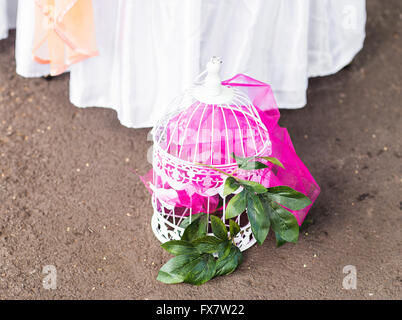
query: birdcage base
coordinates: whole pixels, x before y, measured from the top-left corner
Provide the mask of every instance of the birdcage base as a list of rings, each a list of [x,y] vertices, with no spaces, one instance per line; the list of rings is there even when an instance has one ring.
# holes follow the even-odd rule
[[[180,217],[172,218],[172,216],[167,215],[155,209],[151,222],[152,229],[157,239],[162,243],[172,240],[180,240],[181,237],[185,229],[174,223],[176,219],[179,221]],[[254,245],[257,242],[252,234],[250,223],[246,224],[248,225],[241,227],[239,234],[235,237],[234,242],[242,252]]]

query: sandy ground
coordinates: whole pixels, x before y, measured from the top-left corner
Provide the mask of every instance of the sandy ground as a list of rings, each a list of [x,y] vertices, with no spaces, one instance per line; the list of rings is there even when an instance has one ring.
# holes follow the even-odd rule
[[[68,74],[49,81],[42,79],[25,79],[15,74],[14,49],[15,34],[0,42],[0,299],[51,299],[110,299],[239,299],[315,298],[326,299],[402,299],[401,245],[402,199],[402,94],[402,3],[398,1],[369,1],[366,45],[350,66],[333,76],[313,79],[309,83],[307,108],[282,112],[281,125],[288,127],[296,149],[322,188],[322,193],[308,217],[314,221],[301,236],[298,244],[275,248],[272,234],[262,247],[255,246],[246,252],[244,264],[232,275],[218,278],[200,287],[185,285],[168,286],[156,281],[157,271],[171,257],[161,249],[151,230],[150,221],[152,212],[149,195],[132,169],[144,173],[151,167],[145,159],[150,143],[147,138],[148,129],[129,129],[120,125],[113,110],[95,108],[79,109],[70,104],[68,98]],[[57,269],[57,290],[45,290],[42,286],[42,267],[53,264]],[[342,289],[344,265],[354,265],[357,270],[357,290]]]

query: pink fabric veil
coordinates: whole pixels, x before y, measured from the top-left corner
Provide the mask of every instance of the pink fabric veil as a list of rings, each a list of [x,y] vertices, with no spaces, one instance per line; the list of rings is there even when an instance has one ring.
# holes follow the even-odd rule
[[[268,187],[271,187],[283,185],[288,186],[306,195],[312,202],[310,206],[298,211],[292,211],[301,226],[309,210],[320,193],[320,188],[306,167],[297,155],[289,135],[287,129],[279,126],[278,123],[280,116],[271,87],[267,84],[263,83],[245,75],[240,74],[222,83],[226,85],[230,85],[234,87],[239,86],[243,87],[250,98],[259,111],[262,120],[268,129],[272,146],[272,152],[270,156],[277,158],[281,161],[285,169],[276,166],[271,169],[272,174],[268,175],[263,179],[262,184]]]
[[[241,74],[221,83],[239,89],[248,96],[252,103],[257,117],[248,116],[250,109],[240,109],[240,112],[222,108],[218,110],[212,105],[199,107],[200,103],[192,105],[171,119],[167,125],[166,134],[167,138],[165,143],[169,144],[165,149],[167,153],[178,157],[182,160],[217,165],[223,165],[235,161],[228,156],[233,152],[239,156],[248,156],[256,154],[278,158],[286,169],[271,165],[267,169],[251,171],[240,170],[235,173],[240,178],[258,181],[267,187],[271,187],[283,185],[288,186],[304,194],[314,203],[320,191],[319,187],[303,163],[297,156],[287,130],[277,125],[280,115],[270,86],[247,76]],[[186,207],[192,209],[192,213],[205,212],[208,204],[209,213],[219,208],[219,195],[212,193],[208,194],[208,190],[194,183],[188,183],[179,190],[165,181],[161,181],[152,171],[143,178],[144,183],[152,185],[151,192],[156,192],[157,197],[173,207]],[[304,209],[293,212],[300,226],[311,206]],[[202,128],[207,131],[207,135],[197,135],[181,127],[182,122],[195,131]],[[231,132],[236,132],[235,127],[241,130],[238,134],[232,134],[229,140],[225,133],[229,127]],[[258,125],[256,118],[261,119],[262,125],[260,129]],[[210,174],[202,178],[204,184],[204,178],[211,178]]]

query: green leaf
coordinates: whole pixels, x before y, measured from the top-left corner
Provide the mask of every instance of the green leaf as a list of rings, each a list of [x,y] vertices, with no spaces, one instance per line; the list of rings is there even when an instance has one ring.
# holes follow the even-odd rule
[[[233,218],[244,212],[246,208],[247,200],[247,192],[244,188],[240,193],[236,194],[233,198],[231,198],[226,208],[226,214],[225,218],[228,219]]]
[[[284,167],[282,163],[276,158],[272,157],[256,157],[262,159],[263,159],[272,163],[275,165],[277,165],[284,169]]]
[[[247,209],[247,213],[249,221],[251,225],[252,232],[255,238],[260,246],[264,241],[268,234],[270,226],[270,222],[267,214],[264,210],[264,208],[260,199],[257,195],[250,193],[248,195]]]
[[[191,244],[201,253],[213,253],[218,252],[220,243],[223,241],[213,236],[204,236],[204,237],[194,240]]]
[[[189,241],[190,242],[194,240],[202,237],[206,235],[207,231],[207,215],[202,215],[201,217],[195,220],[185,229],[183,234],[181,238],[181,240]]]
[[[162,266],[158,273],[157,280],[168,284],[172,284],[179,283],[183,282],[185,278],[188,271],[192,269],[189,267],[192,262],[200,256],[199,254],[195,255],[180,255],[173,258],[169,260],[166,264]]]
[[[232,155],[232,156],[235,160],[239,168],[243,170],[256,170],[265,168],[269,167],[267,165],[258,161],[252,161],[256,158],[255,156],[242,158],[242,157],[235,156],[233,152]]]
[[[267,197],[276,202],[291,210],[300,210],[306,207],[311,204],[310,199],[303,194],[287,186],[278,186],[276,187],[268,188],[266,194]]]
[[[266,219],[264,222],[265,223],[265,227],[268,228],[267,234],[266,238],[268,235],[269,231],[271,227],[271,223],[268,212],[273,209],[271,209],[271,201],[267,201],[264,197],[263,195],[259,194],[258,196],[262,204]]]
[[[161,247],[170,253],[176,256],[178,255],[185,254],[192,254],[197,253],[197,251],[195,247],[189,242],[181,240],[172,240],[162,244]]]
[[[223,195],[226,196],[230,194],[231,194],[237,190],[240,186],[236,179],[232,177],[229,177],[225,180],[224,189]]]
[[[224,258],[223,259],[219,258],[216,263],[216,271],[215,276],[226,275],[232,273],[242,262],[243,257],[241,252],[239,248],[232,244],[231,243],[230,251],[228,255]]]
[[[230,219],[229,222],[229,226],[230,234],[231,238],[234,238],[240,231],[240,227],[234,220]]]
[[[187,273],[183,282],[195,285],[200,285],[208,281],[213,278],[216,272],[216,261],[214,257],[210,254],[203,254],[196,259],[191,263],[191,267]]]
[[[269,212],[268,212],[271,223],[272,228],[274,232],[279,234],[282,239],[288,242],[297,242],[299,234],[299,226],[297,220],[294,215],[287,210],[276,203],[272,201]]]
[[[282,167],[280,168],[284,168],[284,166],[277,158],[273,157],[256,156],[248,157],[244,158],[236,156],[232,153],[232,156],[235,160],[236,161],[239,168],[245,170],[249,170],[262,169],[268,167],[267,165],[258,161],[250,161],[253,159],[263,159],[273,164]]]
[[[286,243],[287,242],[283,239],[281,237],[278,233],[275,233],[276,239],[276,246],[279,247],[280,247]]]
[[[191,221],[192,222],[199,218],[203,215],[205,215],[205,213],[201,212],[199,213],[193,214],[183,219],[179,226],[184,229],[189,225],[190,225],[190,219]]]
[[[247,165],[248,161],[252,159],[254,159],[254,157],[250,157],[244,158],[236,156],[233,152],[232,155],[232,156],[235,160],[239,168],[241,168],[243,166]]]
[[[218,246],[218,258],[221,259],[221,260],[226,258],[230,252],[232,245],[233,245],[231,241],[229,240],[221,242]]]
[[[214,258],[211,254],[205,254],[199,255],[179,255],[169,260],[160,270],[157,277],[157,280],[168,284],[172,284],[184,282],[197,285],[204,283],[209,280],[214,276],[216,269],[216,262]]]
[[[212,215],[210,216],[211,220],[211,225],[213,234],[218,238],[223,240],[227,240],[228,238],[228,234],[226,226],[222,220],[216,216]]]
[[[257,161],[249,161],[245,163],[244,163],[239,166],[240,169],[245,170],[256,170],[263,169],[268,167],[267,165],[261,162]]]
[[[254,181],[242,180],[238,180],[239,184],[247,188],[249,188],[253,191],[257,193],[263,193],[267,192],[267,188],[266,188],[262,185],[259,183]]]

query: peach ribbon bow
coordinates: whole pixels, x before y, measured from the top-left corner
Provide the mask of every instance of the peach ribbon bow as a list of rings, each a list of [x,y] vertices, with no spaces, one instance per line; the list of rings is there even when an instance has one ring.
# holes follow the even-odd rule
[[[96,45],[95,31],[92,4],[92,0],[35,0],[36,4],[35,9],[35,31],[33,51],[34,60],[43,64],[50,64],[50,73],[52,76],[60,74],[67,70],[69,66],[90,57],[98,55],[98,51]]]

